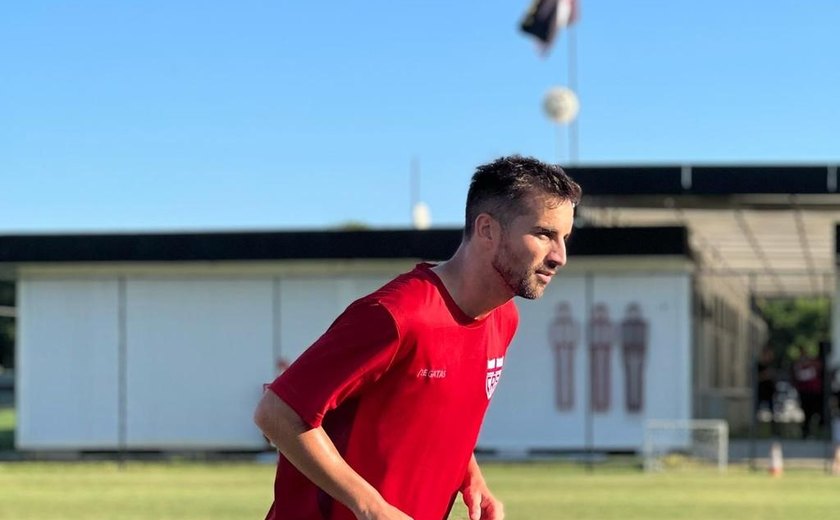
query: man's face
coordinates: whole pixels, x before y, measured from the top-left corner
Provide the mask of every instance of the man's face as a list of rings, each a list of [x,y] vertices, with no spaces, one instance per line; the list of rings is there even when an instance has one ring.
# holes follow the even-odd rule
[[[535,299],[541,297],[546,287],[558,269],[566,264],[566,242],[572,230],[574,209],[570,202],[544,195],[537,195],[527,201],[529,211],[507,223],[503,228],[500,242],[492,262],[493,267],[514,295],[529,299]]]

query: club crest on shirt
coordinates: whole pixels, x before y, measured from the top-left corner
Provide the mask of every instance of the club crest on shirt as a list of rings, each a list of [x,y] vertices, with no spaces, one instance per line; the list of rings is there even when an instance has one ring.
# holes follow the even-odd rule
[[[487,364],[487,369],[485,389],[488,400],[491,398],[500,379],[503,366],[504,357],[488,359]]]

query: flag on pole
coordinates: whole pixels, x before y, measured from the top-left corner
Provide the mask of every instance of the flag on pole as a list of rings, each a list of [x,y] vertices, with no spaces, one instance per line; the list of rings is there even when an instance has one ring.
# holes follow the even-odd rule
[[[527,12],[520,25],[522,31],[531,35],[539,40],[544,50],[548,50],[552,44],[555,37],[559,30],[570,25],[578,19],[578,0],[533,0]]]

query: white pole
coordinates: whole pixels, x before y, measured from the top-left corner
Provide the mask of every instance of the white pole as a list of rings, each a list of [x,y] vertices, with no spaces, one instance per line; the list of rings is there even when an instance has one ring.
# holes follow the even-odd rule
[[[568,36],[568,65],[569,69],[568,72],[569,88],[580,98],[578,94],[577,75],[577,56],[576,29],[574,24],[567,28]],[[576,117],[570,122],[569,139],[569,160],[570,164],[576,164],[578,160],[579,143],[578,122],[578,118]]]

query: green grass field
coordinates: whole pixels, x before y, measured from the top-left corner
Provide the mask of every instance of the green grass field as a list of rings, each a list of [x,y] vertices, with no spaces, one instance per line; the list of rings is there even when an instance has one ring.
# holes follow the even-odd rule
[[[649,520],[665,519],[708,520],[734,519],[789,520],[793,518],[837,518],[840,479],[815,471],[788,472],[781,479],[736,468],[726,475],[702,472],[667,475],[647,475],[631,469],[598,469],[590,474],[579,466],[555,464],[485,464],[484,471],[493,489],[505,503],[508,518],[512,520],[594,519]],[[123,469],[112,463],[0,463],[0,519],[83,519],[87,520],[124,519],[140,520],[163,519],[262,519],[270,502],[273,471],[272,465],[175,463],[163,464],[128,463]],[[460,503],[450,518],[461,520],[467,517]]]

